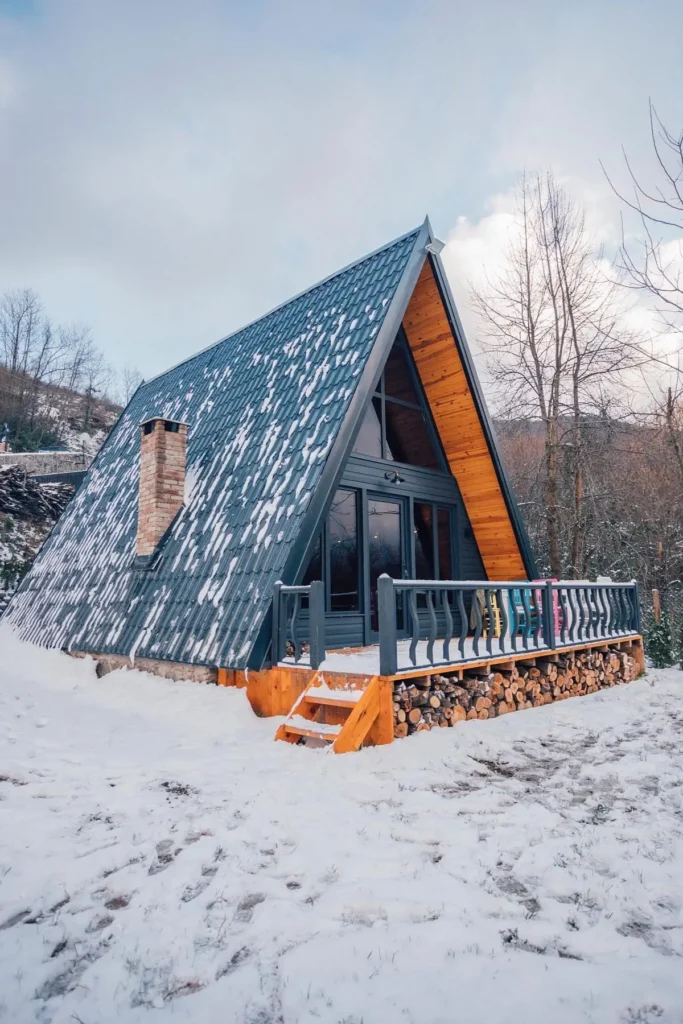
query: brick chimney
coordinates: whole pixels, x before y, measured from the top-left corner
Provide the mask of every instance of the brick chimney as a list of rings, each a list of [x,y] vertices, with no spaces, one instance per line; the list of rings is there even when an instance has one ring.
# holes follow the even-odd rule
[[[136,555],[148,557],[153,554],[159,542],[184,501],[186,458],[187,424],[155,417],[141,423],[141,443],[138,518],[136,545]]]

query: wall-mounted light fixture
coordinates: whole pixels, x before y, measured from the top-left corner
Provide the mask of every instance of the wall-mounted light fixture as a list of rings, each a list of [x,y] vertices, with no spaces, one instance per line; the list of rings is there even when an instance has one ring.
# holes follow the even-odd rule
[[[391,482],[397,484],[405,482],[405,478],[401,477],[398,472],[394,470],[395,471],[389,471],[384,474],[385,478]]]
[[[425,245],[425,251],[434,255],[438,256],[442,251],[445,247],[446,243],[439,239],[435,238]]]

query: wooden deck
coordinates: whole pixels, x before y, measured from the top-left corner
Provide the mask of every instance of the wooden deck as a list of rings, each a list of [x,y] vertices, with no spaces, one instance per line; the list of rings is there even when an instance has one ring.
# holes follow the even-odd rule
[[[330,652],[317,672],[300,662],[296,665],[287,661],[259,673],[219,669],[218,683],[246,688],[248,698],[258,716],[289,716],[278,730],[276,738],[292,742],[309,740],[322,744],[330,743],[335,752],[350,752],[364,745],[379,745],[393,742],[393,695],[395,682],[438,673],[462,680],[465,675],[487,677],[493,672],[510,671],[514,665],[521,670],[540,664],[558,661],[564,655],[582,651],[626,651],[635,659],[639,674],[645,670],[642,636],[636,633],[607,641],[596,639],[549,649],[541,645],[514,653],[474,655],[465,663],[461,660],[425,667],[402,666],[396,675],[382,676],[378,673],[379,646]]]
[[[415,656],[416,664],[410,659],[410,641],[406,640],[398,642],[398,672],[388,677],[395,680],[428,675],[436,672],[446,674],[458,673],[461,677],[467,671],[488,669],[505,664],[550,657],[573,651],[595,648],[604,649],[608,646],[619,648],[624,645],[642,644],[642,638],[638,632],[609,640],[597,638],[574,644],[559,645],[550,650],[539,637],[538,643],[529,638],[527,647],[511,652],[508,643],[505,650],[501,651],[499,639],[495,638],[491,641],[491,652],[483,650],[484,642],[475,646],[469,637],[465,643],[464,657],[459,655],[449,660],[439,659],[437,650],[432,661],[427,658],[427,641],[420,641],[417,645]],[[329,651],[318,669],[328,675],[350,677],[379,675],[379,644],[367,647]],[[306,668],[311,671],[303,657],[297,664],[293,658],[283,659],[278,668],[300,671]]]

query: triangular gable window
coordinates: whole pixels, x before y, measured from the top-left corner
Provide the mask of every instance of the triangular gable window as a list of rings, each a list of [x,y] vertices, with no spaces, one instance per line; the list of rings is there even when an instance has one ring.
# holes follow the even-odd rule
[[[445,470],[444,461],[437,441],[431,415],[418,380],[402,331],[394,343],[374,395],[364,418],[352,453],[435,470]]]

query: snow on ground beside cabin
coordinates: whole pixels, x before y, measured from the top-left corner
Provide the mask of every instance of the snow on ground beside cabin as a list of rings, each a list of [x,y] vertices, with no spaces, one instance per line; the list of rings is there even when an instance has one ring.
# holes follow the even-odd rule
[[[683,674],[675,669],[608,691],[488,722],[473,722],[345,756],[273,742],[277,720],[255,718],[242,691],[161,680],[138,672],[117,672],[97,680],[93,664],[21,645],[0,626],[0,1019],[14,1023],[217,1022],[248,1024],[385,1024],[389,1022],[490,1024],[604,1022],[667,1024],[683,1021]]]

